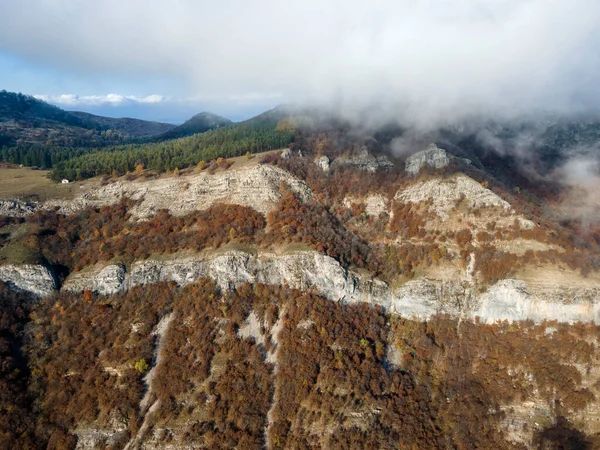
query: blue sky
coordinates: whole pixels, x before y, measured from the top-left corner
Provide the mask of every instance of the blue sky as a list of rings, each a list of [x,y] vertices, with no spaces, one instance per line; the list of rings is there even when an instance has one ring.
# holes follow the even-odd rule
[[[167,75],[123,74],[98,73],[82,70],[66,70],[43,61],[39,61],[0,50],[0,89],[32,95],[68,110],[78,110],[111,117],[130,117],[174,123],[180,123],[201,111],[211,111],[237,121],[251,117],[277,105],[277,97],[249,103],[237,102],[227,98],[204,99],[189,95],[185,88],[186,80]]]
[[[0,0],[0,88],[36,95],[66,109],[80,110],[117,117],[125,116],[179,123],[200,111],[209,111],[240,121],[282,103],[298,103],[313,106],[334,106],[349,116],[364,117],[365,107],[385,117],[427,125],[474,115],[511,115],[542,111],[569,113],[599,108],[600,99],[600,3],[596,0],[461,0],[374,0],[310,0],[283,2],[279,0],[93,0]]]

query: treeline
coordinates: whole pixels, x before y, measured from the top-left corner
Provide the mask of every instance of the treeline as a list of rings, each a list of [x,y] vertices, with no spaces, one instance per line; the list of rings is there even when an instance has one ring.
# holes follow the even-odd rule
[[[255,153],[285,147],[293,141],[293,134],[288,131],[276,131],[272,125],[243,123],[232,126],[209,131],[189,137],[164,142],[115,146],[92,150],[57,164],[51,172],[51,178],[56,181],[65,178],[72,180],[78,180],[106,174],[124,174],[128,171],[133,171],[138,164],[143,164],[148,169],[160,172],[196,165],[201,161],[208,161],[222,157],[231,157],[240,156],[248,152]]]
[[[16,164],[20,164],[30,167],[36,167],[48,169],[63,161],[78,157],[88,153],[101,151],[99,148],[73,147],[67,147],[51,145],[20,145],[16,146],[9,146],[0,148],[0,161],[8,162]]]

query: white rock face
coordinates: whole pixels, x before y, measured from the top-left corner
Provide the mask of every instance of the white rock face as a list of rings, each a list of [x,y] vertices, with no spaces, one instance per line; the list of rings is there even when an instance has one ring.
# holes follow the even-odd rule
[[[319,157],[314,160],[314,163],[325,172],[329,172],[330,168],[330,161],[328,157],[324,155],[320,157]]]
[[[423,167],[428,166],[437,169],[445,167],[449,164],[453,156],[448,154],[444,149],[439,148],[436,144],[432,143],[427,148],[416,153],[407,158],[405,165],[405,170],[412,175],[418,174]]]
[[[104,268],[96,267],[75,273],[68,277],[61,289],[67,291],[80,292],[88,290],[103,294],[110,294],[136,286],[156,283],[162,281],[173,281],[182,286],[194,282],[200,278],[212,278],[223,289],[231,289],[244,283],[285,284],[291,287],[301,289],[312,289],[325,297],[336,301],[342,299],[347,302],[366,301],[383,304],[387,299],[387,283],[344,270],[335,259],[313,251],[304,251],[281,255],[265,253],[256,256],[240,251],[231,251],[215,256],[200,255],[164,260],[145,260],[134,263],[125,275],[123,266],[109,265]]]
[[[103,295],[109,295],[117,293],[124,288],[126,272],[125,267],[121,265],[112,264],[107,266],[97,265],[80,272],[75,272],[70,275],[61,288],[67,291],[74,291],[79,292],[87,290]]]
[[[260,165],[245,169],[236,170],[232,169],[212,175],[206,172],[188,176],[147,181],[119,181],[85,193],[72,200],[52,200],[43,204],[42,208],[51,209],[58,207],[61,213],[69,214],[87,207],[113,204],[124,198],[130,198],[134,200],[141,200],[141,204],[132,209],[132,214],[137,217],[144,218],[155,214],[158,209],[168,209],[173,215],[183,215],[196,210],[204,210],[216,203],[238,204],[250,207],[264,214],[272,210],[281,198],[279,188],[281,183],[286,183],[304,202],[313,197],[311,191],[306,183],[294,177],[289,173],[277,167],[266,165]]]
[[[53,273],[46,266],[38,265],[25,264],[23,265],[4,265],[0,266],[0,279],[13,288],[30,293],[38,297],[44,297],[52,294],[58,288]]]
[[[345,197],[343,202],[345,207],[350,208],[352,204],[365,204],[365,212],[367,216],[378,217],[380,214],[389,212],[389,203],[387,199],[383,196],[379,194],[375,194],[373,195],[369,195],[363,198],[349,196]]]
[[[535,223],[532,221],[519,216],[516,219],[518,223],[520,228],[525,229],[531,229],[535,228]]]
[[[230,251],[217,256],[203,255],[188,256],[166,260],[148,260],[136,262],[124,277],[118,266],[107,266],[104,271],[97,268],[71,275],[63,285],[64,290],[80,292],[84,290],[90,290],[102,293],[110,293],[128,289],[133,286],[150,284],[162,281],[173,281],[180,285],[192,283],[201,278],[213,278],[222,289],[230,289],[247,282],[280,285],[285,284],[293,288],[305,290],[310,289],[330,300],[351,303],[365,302],[383,307],[392,313],[419,320],[426,320],[436,314],[446,314],[467,319],[480,318],[483,322],[533,320],[537,322],[544,320],[557,320],[563,322],[579,321],[600,323],[600,287],[580,287],[566,286],[562,289],[526,286],[524,282],[516,280],[502,280],[479,296],[474,293],[473,286],[466,281],[443,282],[438,280],[421,279],[410,281],[393,290],[385,282],[351,271],[347,271],[334,259],[313,251],[304,251],[281,255],[266,253],[255,255],[239,251]]]
[[[423,279],[409,281],[393,293],[390,311],[405,317],[416,318],[424,321],[436,314],[447,314],[458,317],[471,317],[478,303],[478,299],[473,295],[471,287],[466,281],[445,282]]]
[[[145,260],[134,263],[128,273],[123,265],[98,265],[70,275],[61,288],[66,291],[79,292],[89,290],[106,296],[139,285],[151,284],[162,281],[173,281],[182,286],[194,282],[200,278],[211,278],[224,290],[234,288],[246,282],[288,286],[304,290],[310,289],[330,300],[351,303],[365,302],[383,307],[392,313],[414,319],[425,320],[439,313],[470,319],[480,318],[483,322],[532,320],[538,322],[545,320],[556,320],[560,322],[593,322],[600,325],[600,286],[579,286],[554,284],[529,286],[524,281],[509,279],[500,281],[482,294],[476,295],[471,284],[466,281],[413,280],[396,289],[391,289],[385,282],[342,268],[336,260],[314,251],[302,251],[281,255],[266,253],[255,255],[239,251],[231,251],[218,255],[175,256],[169,260]],[[40,265],[0,265],[0,279],[17,289],[42,297],[50,295],[57,290],[55,278],[49,269]]]
[[[473,208],[494,207],[500,207],[509,212],[513,212],[512,206],[490,190],[484,187],[479,183],[471,178],[463,174],[458,174],[445,179],[437,178],[417,183],[402,191],[397,192],[395,199],[405,202],[417,203],[427,201],[431,198],[433,210],[443,219],[449,218],[449,212],[455,208],[455,202],[462,198],[466,205]]]
[[[498,320],[519,321],[528,319],[538,322],[544,320],[555,320],[562,322],[592,321],[600,325],[600,288],[574,289],[569,289],[565,287],[564,292],[551,292],[542,289],[535,292],[522,281],[518,280],[501,280],[481,296],[479,309],[474,313],[485,321],[491,323]]]

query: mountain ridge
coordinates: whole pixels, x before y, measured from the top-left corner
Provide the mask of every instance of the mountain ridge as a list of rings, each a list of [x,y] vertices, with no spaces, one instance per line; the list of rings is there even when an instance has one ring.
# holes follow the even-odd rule
[[[202,112],[195,115],[179,126],[167,123],[127,117],[117,118],[102,116],[81,111],[70,111],[59,108],[33,96],[1,90],[0,95],[0,146],[29,145],[90,146],[113,145],[141,140],[154,140],[159,141],[179,138],[234,124],[231,120],[209,112]]]
[[[114,118],[102,116],[80,111],[69,111],[72,115],[110,129],[121,132],[135,138],[142,138],[154,136],[164,133],[176,127],[176,125],[161,122],[144,120],[130,117]]]

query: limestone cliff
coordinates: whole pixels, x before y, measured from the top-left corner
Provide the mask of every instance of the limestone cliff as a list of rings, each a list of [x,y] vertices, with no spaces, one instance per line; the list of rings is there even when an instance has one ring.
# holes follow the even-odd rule
[[[25,264],[21,265],[8,264],[10,265],[0,265],[0,279],[9,285],[16,289],[30,293],[38,297],[44,297],[52,294],[57,288],[57,284],[53,272],[48,268],[42,265]]]
[[[594,322],[600,324],[600,287],[580,286],[567,286],[550,289],[541,285],[531,286],[520,280],[502,280],[481,294],[468,280],[445,281],[433,279],[412,280],[394,289],[382,281],[342,268],[336,260],[314,251],[303,251],[280,255],[269,253],[252,254],[239,251],[230,251],[217,255],[203,254],[199,255],[175,256],[169,259],[137,261],[127,270],[121,265],[98,266],[70,275],[62,286],[64,290],[78,292],[89,290],[104,294],[114,293],[134,286],[150,284],[162,281],[173,281],[180,285],[185,285],[204,277],[214,279],[222,289],[230,289],[245,283],[283,284],[300,289],[310,289],[330,300],[348,303],[366,302],[383,306],[392,313],[405,317],[426,320],[436,314],[444,313],[469,319],[480,318],[483,322],[533,320],[537,322],[544,320],[557,320],[563,322]]]
[[[365,208],[365,212],[367,216],[374,217],[378,217],[380,214],[389,212],[389,201],[383,195],[379,194],[373,194],[362,198],[360,197],[348,196],[344,198],[343,205],[349,208],[354,204],[364,204]]]
[[[447,154],[445,150],[438,147],[434,144],[430,144],[426,149],[417,152],[406,159],[405,166],[405,170],[412,175],[418,174],[421,169],[426,166],[438,169],[446,166],[451,162],[452,155]]]
[[[263,253],[256,255],[239,251],[229,251],[218,255],[208,254],[174,257],[168,259],[139,261],[132,264],[128,271],[121,265],[98,266],[74,273],[66,279],[62,289],[77,292],[89,290],[102,294],[111,294],[135,286],[156,283],[162,281],[173,281],[182,286],[193,282],[200,278],[212,278],[223,289],[229,289],[245,283],[283,284],[300,289],[312,289],[328,299],[352,302],[364,301],[376,303],[386,302],[388,291],[386,283],[343,269],[335,259],[310,250],[280,255],[272,253]]]
[[[447,220],[452,212],[456,210],[459,204],[464,204],[468,209],[491,208],[496,208],[503,212],[497,222],[511,225],[516,220],[522,228],[531,229],[535,227],[535,223],[517,214],[510,204],[492,191],[473,179],[461,173],[459,173],[447,178],[434,178],[413,184],[407,188],[396,193],[395,200],[412,203],[429,203],[432,210],[443,220]]]

